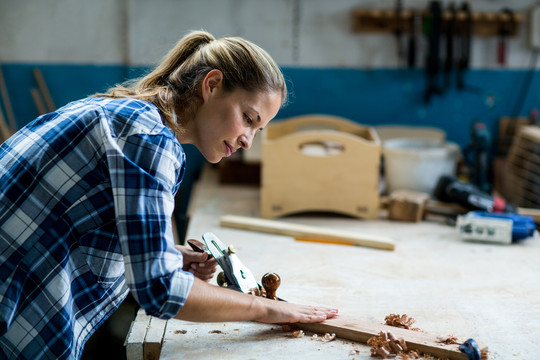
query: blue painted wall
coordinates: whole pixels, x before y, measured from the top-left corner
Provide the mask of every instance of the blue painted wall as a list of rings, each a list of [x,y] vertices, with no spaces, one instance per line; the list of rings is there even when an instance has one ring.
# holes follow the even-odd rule
[[[459,91],[454,84],[442,94],[435,96],[429,104],[424,102],[425,77],[423,71],[402,69],[392,70],[370,70],[327,68],[283,68],[284,73],[288,81],[291,94],[290,103],[280,111],[277,117],[282,118],[310,113],[329,114],[340,116],[368,125],[382,125],[395,124],[439,127],[447,132],[447,138],[464,148],[469,143],[469,125],[471,120],[476,119],[486,122],[496,139],[497,123],[500,116],[517,115],[527,116],[532,107],[540,107],[540,80],[535,72],[524,70],[470,70],[466,76],[467,89]],[[32,71],[36,66],[41,69],[56,106],[59,107],[71,101],[102,91],[119,82],[143,75],[150,68],[142,67],[71,65],[13,64],[3,64],[2,68],[17,123],[20,128],[35,118],[38,114],[29,90],[37,87]],[[181,232],[185,224],[192,184],[197,177],[204,159],[194,146],[185,146],[188,162],[186,176],[178,195],[176,217]],[[522,96],[523,87],[529,90]]]
[[[310,113],[331,114],[348,118],[363,124],[372,125],[398,124],[439,127],[447,132],[447,138],[464,147],[469,141],[468,126],[474,118],[486,123],[496,138],[498,119],[503,116],[527,116],[532,108],[540,106],[540,79],[535,72],[524,70],[469,70],[466,75],[466,90],[458,90],[452,77],[452,85],[443,94],[434,96],[430,104],[424,103],[425,76],[422,70],[397,69],[393,70],[382,69],[372,70],[329,68],[283,68],[292,94],[290,103],[279,112],[278,118]],[[29,90],[37,85],[31,72],[36,66],[41,69],[57,108],[72,101],[106,89],[119,82],[142,75],[149,68],[143,67],[126,68],[118,65],[104,66],[20,64],[3,64],[2,68],[18,125],[23,126],[38,115]],[[523,96],[522,91],[525,86],[529,91]],[[529,87],[527,80],[532,76]]]

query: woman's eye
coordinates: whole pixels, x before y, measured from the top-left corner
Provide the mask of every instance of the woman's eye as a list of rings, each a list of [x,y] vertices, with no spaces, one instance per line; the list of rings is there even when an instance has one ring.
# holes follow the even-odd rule
[[[249,115],[245,114],[244,113],[244,117],[249,126],[251,126],[253,122]]]

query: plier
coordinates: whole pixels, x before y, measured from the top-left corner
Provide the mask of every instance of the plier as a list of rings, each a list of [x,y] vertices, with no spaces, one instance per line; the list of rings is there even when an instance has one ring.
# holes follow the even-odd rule
[[[214,233],[208,232],[203,234],[202,238],[204,242],[206,250],[193,241],[188,240],[188,244],[196,251],[201,252],[206,252],[213,256],[222,269],[224,274],[224,282],[228,285],[225,287],[248,294],[256,292],[261,292],[263,288],[256,280],[252,273],[239,259],[233,246],[226,246]]]

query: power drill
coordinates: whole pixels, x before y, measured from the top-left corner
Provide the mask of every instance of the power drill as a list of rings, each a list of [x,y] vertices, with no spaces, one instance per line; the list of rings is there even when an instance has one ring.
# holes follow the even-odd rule
[[[458,179],[452,176],[445,175],[440,177],[433,193],[436,198],[444,202],[455,202],[471,210],[480,210],[490,212],[500,212],[513,213],[517,211],[515,207],[507,203],[501,198],[492,196],[481,190],[473,184],[458,180]]]

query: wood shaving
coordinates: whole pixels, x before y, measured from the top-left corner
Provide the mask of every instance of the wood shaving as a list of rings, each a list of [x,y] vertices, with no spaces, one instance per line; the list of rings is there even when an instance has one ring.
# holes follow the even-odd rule
[[[290,337],[295,338],[299,338],[304,337],[305,334],[304,334],[303,330],[295,330],[297,331],[293,331],[291,335],[290,336]]]
[[[187,330],[175,330],[174,333],[177,334],[186,334],[187,332]]]
[[[226,333],[220,330],[212,330],[210,331],[209,332],[209,333],[218,334],[226,334]]]
[[[451,335],[450,335],[446,338],[439,338],[438,341],[439,343],[448,345],[455,344],[459,345],[460,344],[464,342],[459,342],[457,338]]]
[[[411,330],[418,330],[418,328],[412,328],[412,325],[416,320],[409,316],[405,314],[401,315],[397,314],[391,314],[385,317],[385,324],[391,326],[398,327]]]
[[[336,339],[336,334],[334,333],[325,333],[324,336],[320,337],[319,336],[319,335],[315,333],[315,334],[312,335],[311,340],[315,340],[323,342],[328,342],[332,341]]]
[[[332,341],[336,339],[336,335],[335,333],[329,334],[331,333],[325,333],[324,337],[323,338],[324,340],[328,342],[328,341]]]
[[[489,359],[488,348],[486,347],[487,348],[482,348],[481,351],[481,360],[487,360]]]
[[[397,355],[405,354],[403,353],[407,351],[406,341],[402,338],[396,338],[392,333],[388,332],[381,331],[378,336],[374,336],[368,339],[367,344],[372,347],[370,348],[372,358],[373,357],[377,357],[385,359],[390,357],[394,357]]]

